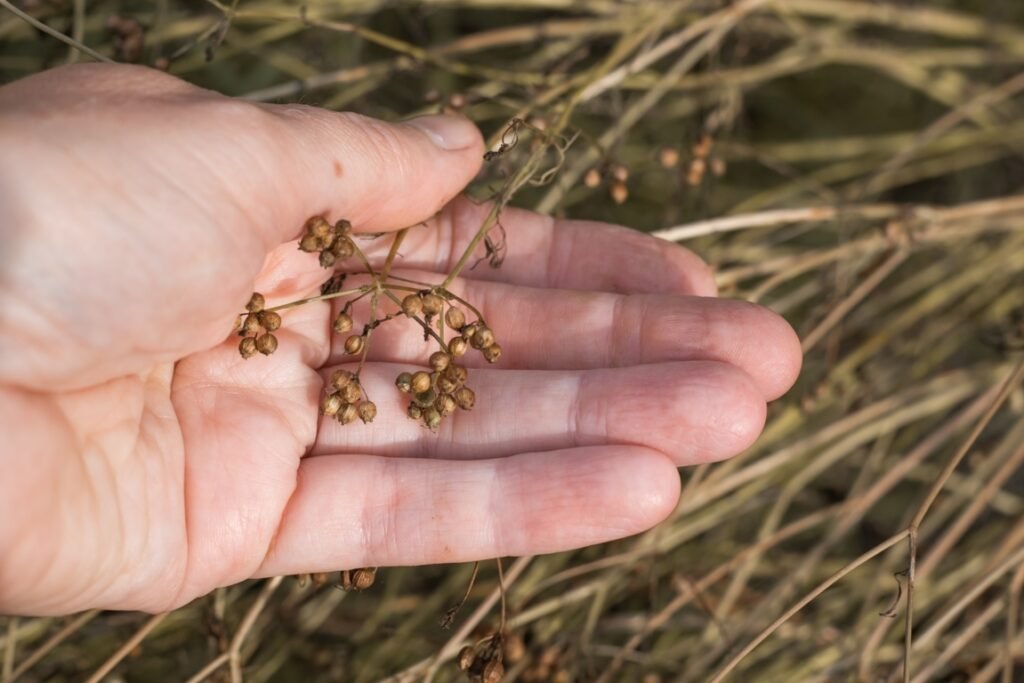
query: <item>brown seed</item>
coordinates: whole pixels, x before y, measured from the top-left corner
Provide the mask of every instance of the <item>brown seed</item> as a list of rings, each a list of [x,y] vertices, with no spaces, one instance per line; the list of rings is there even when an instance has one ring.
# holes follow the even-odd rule
[[[301,251],[308,253],[313,253],[321,250],[323,245],[323,241],[314,235],[310,234],[306,234],[300,239],[298,247]]]
[[[448,394],[454,392],[458,387],[455,381],[447,375],[441,375],[437,380],[437,389],[442,393]]]
[[[467,671],[472,667],[475,657],[474,648],[471,646],[466,646],[459,652],[458,659],[458,666],[460,670]]]
[[[352,383],[355,377],[351,372],[344,370],[336,370],[331,377],[331,385],[340,390]]]
[[[468,348],[468,343],[461,337],[456,337],[450,341],[448,345],[449,353],[454,357],[460,357],[464,355]]]
[[[660,149],[658,156],[659,162],[664,169],[669,169],[676,167],[680,160],[680,155],[678,149],[667,146]]]
[[[332,234],[332,228],[323,216],[313,216],[305,223],[305,230],[306,234],[315,236],[321,238],[325,238]]]
[[[408,393],[412,391],[412,375],[406,371],[398,375],[395,382],[397,388],[404,393]]]
[[[340,394],[345,402],[354,404],[362,398],[362,391],[361,387],[357,381],[353,381],[341,390]]]
[[[436,430],[440,425],[442,418],[439,412],[435,407],[431,406],[424,409],[422,414],[424,423],[430,430]]]
[[[425,391],[416,393],[414,396],[414,402],[423,408],[426,408],[433,405],[437,399],[437,393],[434,389],[430,388]]]
[[[273,311],[263,311],[257,314],[257,318],[260,324],[269,332],[275,331],[281,327],[282,320],[280,315]]]
[[[324,397],[321,402],[320,409],[321,414],[329,417],[335,415],[341,410],[343,403],[342,398],[335,392]]]
[[[335,417],[341,424],[346,425],[352,423],[358,416],[356,407],[351,403],[345,403]]]
[[[256,347],[259,352],[265,355],[271,355],[278,347],[278,340],[272,333],[265,333],[256,338]]]
[[[344,312],[340,312],[333,322],[332,327],[335,332],[340,334],[351,330],[353,326],[353,320],[351,316]]]
[[[260,328],[260,323],[257,315],[247,315],[242,324],[241,333],[246,335],[250,334],[254,334],[258,332]]]
[[[439,372],[444,370],[451,364],[451,357],[446,353],[442,351],[438,351],[431,354],[429,358],[429,364],[434,370]]]
[[[361,419],[363,423],[371,423],[377,414],[377,407],[372,401],[363,401],[358,404],[357,409],[359,418]]]
[[[628,200],[629,194],[629,190],[625,183],[619,182],[614,182],[609,189],[609,193],[614,203],[619,205],[623,204]]]
[[[474,349],[484,349],[494,344],[495,342],[495,338],[492,330],[485,326],[481,326],[476,330],[470,342]]]
[[[704,177],[708,163],[702,158],[695,158],[692,162],[687,173],[686,181],[689,185],[694,186],[700,185]]]
[[[467,387],[463,387],[454,392],[454,399],[456,404],[461,408],[465,410],[471,410],[475,404],[475,392],[471,389]]]
[[[504,674],[504,667],[500,659],[493,659],[485,666],[481,679],[483,683],[500,683],[501,680]]]
[[[502,350],[499,344],[496,343],[486,348],[482,351],[484,357],[488,363],[494,363],[498,361],[502,354]]]
[[[445,321],[448,326],[455,330],[459,330],[466,324],[466,317],[462,310],[456,307],[450,307],[445,314]]]
[[[461,336],[467,341],[471,340],[474,335],[481,325],[479,322],[474,322],[468,324],[462,328],[461,332]]]
[[[258,352],[256,340],[252,337],[244,337],[239,344],[239,351],[241,356],[245,359],[251,358],[253,356]]]
[[[414,403],[410,404],[407,410],[407,415],[411,418],[415,420],[419,420],[422,416],[422,409]]]
[[[351,222],[345,219],[340,219],[335,223],[334,228],[335,234],[340,235],[346,235],[350,233],[352,228]]]
[[[423,303],[418,295],[413,294],[405,297],[402,302],[402,309],[405,314],[410,317],[414,317],[420,315],[423,310]]]
[[[460,386],[464,384],[468,378],[468,372],[465,367],[453,364],[446,372],[445,374],[453,380],[456,384]]]
[[[358,590],[365,590],[369,588],[374,584],[376,571],[368,568],[360,568],[351,572],[351,584],[353,589]]]
[[[431,385],[431,379],[430,374],[424,371],[418,371],[411,376],[411,388],[413,392],[420,393],[429,389]]]
[[[621,164],[617,164],[611,167],[611,175],[614,180],[624,183],[629,179],[629,171],[627,167]]]
[[[364,344],[364,340],[362,336],[358,335],[352,335],[345,340],[344,345],[345,352],[351,355],[359,354],[363,350]]]
[[[327,581],[328,576],[327,573],[321,572],[310,574],[310,578],[314,586],[317,587],[323,586]]]
[[[346,237],[341,237],[335,241],[331,248],[331,252],[337,259],[342,260],[349,258],[354,254],[354,245],[350,239]]]
[[[712,147],[713,141],[712,137],[706,133],[701,135],[697,142],[694,144],[693,151],[694,156],[701,159],[706,158],[710,153]]]
[[[257,313],[263,310],[265,306],[265,299],[263,295],[257,292],[254,292],[246,306],[246,310],[251,313]]]
[[[596,168],[591,168],[586,173],[583,179],[583,182],[585,186],[592,189],[597,187],[601,184],[602,178],[600,171]]]
[[[320,252],[319,257],[319,265],[324,268],[329,268],[333,266],[337,259],[335,255],[332,251],[325,250]]]
[[[439,296],[435,294],[425,294],[422,300],[423,308],[424,312],[430,315],[438,315],[442,312],[444,305],[444,300]]]
[[[443,394],[438,397],[435,406],[443,417],[454,413],[457,407],[456,401],[448,394]]]

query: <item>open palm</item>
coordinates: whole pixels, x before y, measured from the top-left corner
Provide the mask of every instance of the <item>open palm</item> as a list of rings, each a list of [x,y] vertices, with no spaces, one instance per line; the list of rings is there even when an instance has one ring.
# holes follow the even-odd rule
[[[297,106],[263,106],[232,100],[140,67],[85,65],[45,73],[0,89],[0,434],[0,613],[59,614],[90,607],[165,610],[223,585],[258,576],[370,566],[446,562],[565,549],[637,533],[665,518],[677,501],[679,482],[675,466],[725,458],[746,448],[762,430],[766,402],[788,389],[800,367],[799,347],[787,324],[762,308],[716,299],[708,269],[690,252],[620,228],[548,218],[512,209],[502,214],[510,248],[503,269],[474,269],[452,287],[479,306],[505,349],[497,367],[469,361],[478,407],[453,417],[434,435],[406,418],[392,380],[398,372],[423,364],[428,349],[415,326],[396,320],[375,338],[362,382],[380,410],[372,426],[319,420],[316,409],[324,377],[348,360],[330,332],[331,304],[324,302],[287,310],[275,356],[241,360],[229,331],[252,290],[275,304],[310,294],[326,277],[315,258],[294,248],[301,223],[313,213],[351,220],[358,232],[382,232],[417,224],[403,244],[399,274],[440,281],[477,229],[487,208],[453,198],[477,171],[483,151],[479,133],[465,120],[435,116],[400,125]],[[387,240],[361,241],[372,261],[383,262]]]

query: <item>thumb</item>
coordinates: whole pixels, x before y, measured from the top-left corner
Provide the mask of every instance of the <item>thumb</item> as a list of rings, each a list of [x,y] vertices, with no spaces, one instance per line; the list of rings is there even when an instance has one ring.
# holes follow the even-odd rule
[[[279,178],[289,178],[292,189],[283,200],[284,239],[290,239],[310,215],[323,214],[333,219],[346,218],[359,232],[382,232],[404,228],[425,220],[437,212],[469,183],[481,167],[484,142],[478,130],[469,120],[459,116],[437,115],[425,116],[398,123],[390,123],[352,113],[340,113],[299,105],[279,105],[267,107],[282,124]]]

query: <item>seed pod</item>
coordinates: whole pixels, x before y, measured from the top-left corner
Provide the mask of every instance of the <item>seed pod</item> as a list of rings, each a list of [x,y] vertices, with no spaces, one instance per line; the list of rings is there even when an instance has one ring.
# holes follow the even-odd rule
[[[281,326],[282,321],[281,317],[277,312],[271,311],[263,311],[257,314],[257,318],[260,324],[269,332],[278,330]]]
[[[468,377],[468,372],[465,367],[453,364],[446,372],[445,374],[449,377],[459,386],[464,385]]]
[[[331,377],[331,385],[340,390],[352,383],[354,379],[354,375],[346,370],[336,370]]]
[[[372,401],[363,401],[358,404],[357,409],[358,415],[363,423],[369,423],[373,421],[377,414],[377,407]]]
[[[241,339],[239,345],[239,353],[243,359],[249,359],[257,353],[257,341],[252,337],[246,337]]]
[[[423,310],[423,303],[419,296],[414,294],[412,294],[405,297],[402,302],[402,310],[407,316],[412,317],[420,315]]]
[[[408,406],[407,413],[408,417],[415,420],[419,420],[422,416],[422,409],[414,403]]]
[[[354,246],[351,240],[346,237],[340,237],[332,244],[331,251],[337,259],[342,260],[349,258],[354,254]]]
[[[583,177],[583,182],[586,187],[592,189],[598,187],[601,183],[602,179],[601,172],[596,168],[590,168]]]
[[[335,234],[340,235],[346,235],[350,233],[352,228],[350,221],[343,219],[339,219],[334,226],[334,230]]]
[[[351,355],[357,355],[363,350],[364,344],[364,340],[362,336],[358,335],[352,335],[345,340],[344,345],[345,352]]]
[[[446,353],[442,351],[438,351],[431,354],[429,358],[429,364],[434,370],[439,372],[444,370],[451,364],[451,357]]]
[[[448,345],[449,353],[454,357],[460,357],[464,355],[468,348],[468,343],[461,337],[456,337],[450,341]]]
[[[462,310],[456,307],[450,307],[445,314],[445,321],[448,326],[455,330],[459,330],[466,324],[466,317]]]
[[[351,330],[353,326],[353,320],[351,316],[344,312],[340,312],[333,322],[332,327],[335,332],[340,334]]]
[[[324,268],[329,268],[333,266],[337,260],[335,255],[332,251],[324,250],[319,253],[319,265]]]
[[[666,169],[671,169],[677,166],[680,160],[680,155],[678,150],[673,147],[666,146],[661,149],[658,154],[658,159],[661,166]]]
[[[320,251],[322,248],[322,240],[311,234],[306,234],[300,239],[298,247],[301,252],[312,253]]]
[[[458,666],[460,670],[467,671],[472,667],[475,658],[474,649],[472,646],[466,646],[459,652],[458,659]]]
[[[260,328],[260,323],[257,315],[247,315],[243,321],[240,333],[246,335],[256,334]]]
[[[454,393],[454,401],[459,407],[465,410],[471,410],[475,404],[475,392],[471,389],[467,387],[462,387]]]
[[[314,216],[308,219],[304,227],[306,234],[312,235],[323,238],[331,234],[332,230],[330,225],[323,216]]]
[[[350,403],[357,403],[362,397],[362,389],[357,381],[353,381],[341,390],[340,394],[345,402]]]
[[[461,335],[465,340],[470,341],[482,324],[478,321],[471,323],[464,326],[461,331]]]
[[[246,306],[246,310],[251,313],[257,313],[263,310],[265,306],[265,299],[263,295],[257,292],[254,292]]]
[[[628,200],[629,192],[627,185],[621,182],[614,182],[609,188],[609,193],[614,203],[618,205],[624,204]]]
[[[431,315],[438,315],[442,312],[444,305],[444,300],[439,296],[435,294],[425,294],[422,300],[424,313]]]
[[[395,382],[397,388],[404,393],[408,393],[412,391],[412,375],[406,371],[398,375]]]
[[[342,397],[335,393],[331,393],[323,398],[321,402],[320,409],[321,414],[329,417],[334,416],[340,411],[343,405]]]
[[[429,389],[431,385],[431,377],[426,371],[418,371],[411,376],[411,388],[413,392],[420,393]]]
[[[493,659],[488,663],[484,669],[481,679],[483,683],[500,683],[501,680],[504,674],[504,667],[500,659]]]
[[[278,347],[278,340],[272,333],[265,333],[256,338],[256,347],[259,352],[265,355],[271,355]]]
[[[426,408],[433,405],[437,399],[437,393],[433,388],[429,388],[425,391],[414,394],[414,402],[422,408]]]
[[[439,426],[442,419],[440,413],[435,407],[431,406],[424,409],[422,414],[424,423],[430,430],[436,430]]]
[[[492,330],[485,326],[480,326],[476,331],[470,341],[473,348],[481,350],[487,348],[495,343],[495,338]]]
[[[351,572],[351,588],[361,591],[369,588],[374,584],[375,578],[376,570],[367,568],[360,568]]]
[[[448,394],[442,394],[437,399],[435,406],[443,418],[454,413],[457,407],[456,401]]]
[[[356,407],[351,403],[345,403],[336,416],[339,422],[344,425],[350,424],[356,419],[358,415]]]
[[[502,350],[499,344],[496,343],[486,348],[482,351],[484,357],[488,363],[494,363],[498,361],[502,354]]]
[[[454,392],[458,387],[455,381],[447,375],[441,375],[437,380],[437,387],[438,391],[444,394],[449,394]]]

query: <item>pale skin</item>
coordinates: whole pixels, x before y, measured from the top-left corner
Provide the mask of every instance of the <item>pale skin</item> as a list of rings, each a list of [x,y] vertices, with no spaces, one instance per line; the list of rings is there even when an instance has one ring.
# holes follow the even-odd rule
[[[391,232],[412,225],[394,273],[440,283],[488,210],[456,196],[480,169],[484,143],[472,123],[454,116],[395,125],[306,107],[257,105],[233,100],[139,67],[86,65],[44,73],[0,88],[0,583],[0,614],[55,615],[91,608],[163,611],[247,578],[361,567],[451,562],[558,551],[637,534],[669,516],[679,497],[677,467],[727,458],[751,446],[763,427],[767,403],[791,387],[801,363],[798,340],[783,319],[760,307],[716,298],[710,269],[690,251],[619,227],[549,218],[518,209],[503,213],[509,249],[503,268],[467,270],[451,287],[481,308],[505,352],[495,367],[468,356],[477,405],[431,433],[407,418],[392,383],[398,372],[421,366],[431,349],[407,320],[387,324],[375,337],[362,381],[380,409],[372,425],[340,425],[317,416],[323,378],[349,361],[328,325],[338,303],[321,302],[286,311],[277,353],[243,361],[230,328],[254,289],[273,305],[309,295],[326,278],[315,257],[294,247],[303,221],[313,214],[350,219],[358,232]],[[359,242],[376,266],[384,262],[389,238]]]

